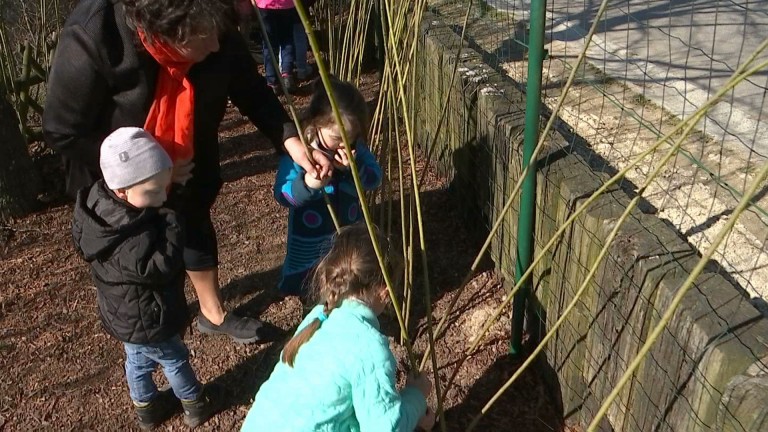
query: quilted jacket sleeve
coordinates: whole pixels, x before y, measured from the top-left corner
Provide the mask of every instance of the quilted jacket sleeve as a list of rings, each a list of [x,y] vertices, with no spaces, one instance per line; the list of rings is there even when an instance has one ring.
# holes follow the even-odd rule
[[[365,191],[370,191],[376,189],[381,185],[382,177],[382,172],[374,154],[370,151],[366,145],[361,143],[357,145],[356,156],[356,163],[358,167],[362,186]]]
[[[419,420],[426,411],[427,405],[424,397],[416,388],[406,387],[401,393],[396,390],[395,370],[396,366],[395,360],[390,351],[387,340],[382,335],[376,345],[367,352],[359,370],[356,381],[352,383],[354,410],[362,431],[387,432],[411,432],[415,429]]]
[[[140,284],[162,284],[172,281],[184,267],[183,255],[184,235],[176,216],[173,211],[161,208],[159,217],[162,221],[162,228],[154,239],[143,236],[138,236],[135,242],[128,243],[123,247],[128,247],[133,249],[132,253],[119,254],[120,269],[125,282]]]

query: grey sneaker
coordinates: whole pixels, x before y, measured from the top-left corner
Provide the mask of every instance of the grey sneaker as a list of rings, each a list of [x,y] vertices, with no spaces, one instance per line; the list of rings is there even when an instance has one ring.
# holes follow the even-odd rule
[[[224,321],[220,325],[216,325],[210,322],[202,313],[198,315],[198,320],[197,325],[200,332],[206,334],[222,334],[230,336],[236,342],[245,344],[257,342],[268,342],[273,341],[265,334],[264,323],[256,319],[245,317],[241,317],[230,312],[225,315]]]

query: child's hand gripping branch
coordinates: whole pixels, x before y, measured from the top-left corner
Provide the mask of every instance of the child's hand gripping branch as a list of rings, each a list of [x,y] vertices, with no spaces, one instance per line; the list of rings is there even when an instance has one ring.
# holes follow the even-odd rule
[[[320,179],[318,179],[313,175],[309,173],[304,173],[304,182],[308,188],[315,190],[319,190],[326,186],[330,182],[331,178],[330,176]]]
[[[348,157],[340,128],[335,124],[317,128],[316,133],[316,139],[312,142],[312,146],[320,151],[328,158],[332,160],[334,169],[348,170],[351,163]],[[356,155],[356,143],[358,138],[354,136],[349,136],[352,141],[351,153],[354,159]],[[347,125],[345,126],[348,134],[352,133],[356,130],[352,128],[350,121],[346,121]]]
[[[314,150],[319,151],[326,157],[333,159],[333,165],[334,169],[342,171],[348,171],[351,163],[347,156],[343,143],[334,150]],[[305,184],[310,188],[317,190],[321,189],[330,183],[333,173],[332,171],[328,176],[319,178],[315,175],[309,173],[305,173],[304,178]],[[356,150],[353,149],[351,152],[354,158],[356,155]],[[321,132],[317,134],[320,136]]]
[[[425,399],[428,399],[432,391],[433,386],[432,382],[426,373],[422,372],[410,376],[405,386],[411,386],[417,389],[424,395]],[[428,406],[426,412],[421,418],[418,423],[418,427],[426,431],[430,430],[434,427],[435,421],[435,413]]]

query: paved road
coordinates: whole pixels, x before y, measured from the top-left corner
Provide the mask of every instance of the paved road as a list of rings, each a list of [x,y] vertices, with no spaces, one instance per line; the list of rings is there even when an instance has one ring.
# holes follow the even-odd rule
[[[724,85],[732,74],[768,36],[768,0],[673,0],[669,1],[611,0],[588,53],[590,62],[612,76],[634,87],[649,99],[678,115],[687,116]],[[767,67],[743,83],[712,111],[703,127],[704,131],[718,140],[725,140],[747,151],[751,149],[768,157],[768,71]],[[601,2],[597,0],[548,0],[547,36],[553,39],[567,41],[569,55],[573,44],[574,57],[583,45],[584,37],[593,22]],[[486,0],[490,6],[525,19],[530,6],[530,0]],[[768,51],[757,58],[768,61]]]

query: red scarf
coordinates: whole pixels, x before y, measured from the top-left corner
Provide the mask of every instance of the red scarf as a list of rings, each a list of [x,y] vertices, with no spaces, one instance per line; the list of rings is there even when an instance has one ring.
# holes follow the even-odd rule
[[[172,46],[156,39],[149,44],[144,33],[139,31],[140,40],[146,49],[159,64],[160,68],[158,74],[154,99],[149,111],[144,127],[149,132],[153,134],[169,155],[172,161],[190,160],[194,154],[193,141],[194,97],[193,86],[187,77],[187,73],[193,63],[184,57]]]

